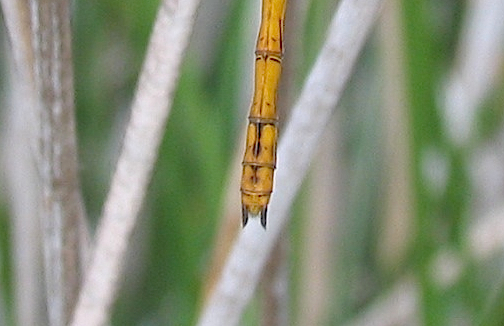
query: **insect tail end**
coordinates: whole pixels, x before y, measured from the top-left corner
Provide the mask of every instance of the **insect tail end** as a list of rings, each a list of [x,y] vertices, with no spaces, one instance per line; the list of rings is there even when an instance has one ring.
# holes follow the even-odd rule
[[[247,208],[243,205],[242,206],[242,227],[243,229],[246,225],[248,221],[248,212]]]

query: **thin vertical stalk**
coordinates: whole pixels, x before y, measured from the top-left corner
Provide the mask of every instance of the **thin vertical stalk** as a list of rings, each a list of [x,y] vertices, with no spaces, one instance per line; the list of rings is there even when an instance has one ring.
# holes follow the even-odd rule
[[[329,322],[330,309],[338,306],[333,289],[337,286],[334,281],[339,280],[335,264],[341,256],[340,252],[336,247],[336,239],[341,221],[340,213],[344,211],[341,206],[343,193],[342,184],[343,169],[341,133],[339,129],[340,114],[334,114],[338,119],[332,118],[322,139],[322,143],[312,169],[310,182],[313,186],[310,195],[310,215],[303,223],[303,244],[301,256],[301,279],[299,286],[300,299],[298,306],[302,308],[298,310],[298,325],[325,325]]]
[[[9,97],[3,117],[5,127],[0,138],[2,142],[2,160],[5,167],[6,191],[9,195],[9,208],[11,219],[12,249],[11,258],[13,262],[14,304],[14,319],[18,325],[35,325],[47,323],[41,310],[40,301],[42,297],[41,288],[42,280],[39,222],[36,218],[38,210],[36,173],[35,166],[30,149],[33,133],[31,114],[35,101],[35,95],[33,81],[33,50],[31,46],[30,21],[30,13],[28,0],[11,1],[7,0],[1,0],[3,17],[10,41],[12,63],[8,61],[9,67]]]
[[[287,230],[284,230],[274,247],[266,265],[263,274],[261,282],[262,295],[261,300],[261,325],[266,326],[285,326],[290,325],[289,320],[289,262],[288,258],[289,248],[289,240],[287,236]]]
[[[379,12],[382,0],[343,0],[331,24],[326,42],[307,81],[298,101],[294,108],[292,117],[279,144],[278,157],[278,170],[276,178],[276,189],[272,196],[269,212],[270,222],[266,232],[256,223],[251,223],[241,232],[229,257],[221,278],[200,317],[198,325],[202,326],[215,325],[237,325],[243,310],[254,292],[262,270],[271,251],[288,219],[288,212],[307,171],[322,131],[340,98],[358,55]]]
[[[117,291],[117,284],[130,235],[137,221],[138,215],[150,178],[171,106],[181,63],[191,32],[199,0],[178,1],[174,0],[164,0],[160,5],[143,68],[140,77],[132,108],[131,118],[127,128],[123,146],[112,181],[111,186],[97,233],[96,248],[93,255],[90,268],[87,273],[71,325],[94,326],[103,325],[108,321],[111,307]]]
[[[222,271],[225,262],[234,241],[240,229],[240,216],[236,213],[240,211],[240,194],[237,190],[240,185],[240,179],[242,171],[241,163],[242,159],[242,152],[236,152],[237,155],[233,158],[232,169],[230,174],[228,183],[226,187],[225,206],[222,213],[223,215],[219,222],[218,230],[215,237],[212,256],[209,265],[207,276],[204,282],[202,302],[205,303],[214,289],[216,283]],[[243,133],[239,140],[245,140],[245,133]]]
[[[443,105],[442,109],[446,130],[453,144],[460,146],[467,145],[476,127],[476,115],[483,102],[502,74],[500,68],[504,60],[504,45],[502,41],[504,34],[504,2],[500,0],[479,0],[475,1],[468,1],[468,8],[457,50],[455,60],[446,83],[442,99]]]
[[[384,166],[386,175],[385,188],[385,205],[378,249],[379,262],[383,263],[385,269],[391,270],[399,265],[406,256],[411,246],[414,223],[414,208],[412,178],[410,167],[412,162],[410,147],[411,132],[409,128],[409,119],[406,105],[405,90],[405,60],[403,50],[403,24],[399,9],[399,2],[395,0],[389,0],[385,6],[380,23],[380,32],[384,80],[384,102],[383,106],[385,146]]]
[[[241,220],[238,213],[241,209],[240,194],[237,190],[240,186],[240,181],[242,170],[241,162],[243,158],[241,152],[236,152],[231,164],[231,171],[229,175],[229,180],[226,186],[225,204],[216,234],[214,240],[212,256],[209,263],[209,267],[203,287],[202,304],[206,304],[214,289],[217,281],[218,281],[227,258],[231,250],[237,235],[241,229]],[[243,128],[243,132],[239,139],[238,144],[244,143],[247,129]]]
[[[43,236],[48,315],[50,325],[61,326],[66,324],[75,303],[80,282],[82,258],[79,250],[84,221],[84,209],[79,187],[73,99],[73,74],[71,58],[71,39],[69,1],[32,0],[27,2],[20,2],[16,8],[7,2],[2,3],[5,11],[11,13],[18,11],[22,23],[18,24],[11,21],[13,16],[8,18],[9,33],[13,41],[14,55],[18,69],[33,93],[33,115],[26,120],[34,122],[35,137],[34,148],[40,187],[41,206],[40,213]]]
[[[18,325],[36,325],[47,324],[42,308],[43,293],[42,288],[43,283],[41,238],[40,222],[37,218],[38,211],[37,184],[36,169],[30,149],[32,132],[26,118],[34,106],[30,94],[30,88],[22,74],[14,73],[13,69],[9,69],[8,90],[8,101],[2,117],[4,127],[0,137],[2,144],[0,151],[3,165],[5,169],[5,185],[9,200],[9,211],[11,227],[11,256],[13,271],[14,319]]]

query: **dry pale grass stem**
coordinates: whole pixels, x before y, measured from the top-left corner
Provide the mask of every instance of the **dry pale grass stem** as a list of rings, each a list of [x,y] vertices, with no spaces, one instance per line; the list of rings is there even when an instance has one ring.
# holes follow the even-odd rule
[[[255,289],[261,273],[272,249],[288,218],[288,212],[297,191],[308,169],[311,155],[315,150],[316,144],[330,116],[337,105],[357,57],[379,12],[382,0],[343,0],[340,5],[330,27],[328,36],[314,67],[308,78],[279,145],[278,156],[278,171],[276,177],[276,184],[269,210],[270,222],[266,232],[256,223],[252,223],[241,232],[229,257],[221,278],[202,313],[198,325],[237,325],[243,310],[250,299]]]
[[[122,150],[118,161],[97,233],[96,247],[83,286],[76,311],[71,325],[93,326],[104,325],[109,318],[111,306],[117,291],[117,284],[129,239],[137,218],[151,174],[170,109],[182,59],[190,37],[196,11],[199,1],[195,0],[177,1],[165,0],[161,4],[150,40],[149,46],[132,107],[131,117],[127,128]]]

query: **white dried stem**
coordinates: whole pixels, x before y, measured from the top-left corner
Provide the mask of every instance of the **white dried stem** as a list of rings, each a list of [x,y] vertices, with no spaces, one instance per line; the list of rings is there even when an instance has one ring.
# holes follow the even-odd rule
[[[298,101],[293,110],[293,114],[279,145],[278,156],[278,167],[275,189],[270,203],[268,231],[264,231],[257,223],[250,223],[240,234],[227,262],[220,280],[201,316],[198,325],[202,326],[219,325],[237,325],[244,308],[249,301],[255,289],[261,272],[276,240],[288,219],[288,212],[296,194],[307,171],[318,140],[328,120],[340,98],[355,62],[374,21],[378,15],[383,0],[342,0],[331,24],[329,34]]]
[[[495,84],[503,61],[504,44],[503,40],[504,32],[504,0],[472,0],[469,4],[460,39],[454,66],[445,87],[442,101],[445,124],[449,135],[454,144],[461,146],[467,143],[471,136],[474,128],[476,112],[489,92]]]
[[[454,68],[446,92],[446,110],[446,120],[454,143],[461,145],[469,139],[474,117],[474,112],[494,83],[502,61],[502,30],[502,0],[472,1],[471,6],[476,12],[469,10],[468,19],[462,39],[457,64]],[[388,326],[395,325],[419,325],[418,314],[419,291],[415,279],[399,281],[392,290],[379,298],[347,325],[357,326],[378,325]],[[500,207],[483,218],[475,222],[468,230],[468,250],[478,262],[490,258],[494,255],[502,252],[504,247],[503,226],[504,209]],[[451,252],[441,249],[431,262],[432,268],[432,278],[440,286],[449,286],[457,282],[465,266],[463,261]],[[448,273],[439,273],[446,269]]]
[[[30,104],[31,112],[25,117],[26,123],[33,122],[34,136],[33,145],[39,181],[32,183],[40,185],[40,214],[43,233],[47,302],[50,325],[65,325],[76,300],[80,279],[81,260],[79,246],[81,228],[84,224],[84,210],[79,188],[73,100],[73,74],[71,58],[70,18],[68,1],[34,1],[2,2],[6,15],[6,19],[17,69],[25,91],[25,101]]]
[[[286,232],[283,232],[275,245],[263,271],[263,276],[261,282],[261,310],[260,325],[265,326],[285,326],[290,325],[289,320],[289,259],[289,240]]]
[[[2,164],[5,168],[5,185],[9,200],[9,211],[12,228],[12,249],[15,321],[18,325],[36,325],[45,323],[40,303],[42,296],[41,289],[42,279],[39,222],[37,218],[38,207],[37,196],[37,181],[34,162],[30,147],[33,135],[32,128],[28,118],[34,106],[34,98],[33,71],[28,68],[33,67],[33,53],[31,45],[30,26],[29,18],[30,12],[27,0],[12,1],[8,0],[1,0],[4,21],[8,32],[13,62],[9,61],[8,100],[5,104],[2,129],[2,148],[0,152],[2,156]]]
[[[43,273],[41,269],[42,257],[40,230],[40,224],[38,219],[37,180],[35,166],[30,148],[30,143],[32,134],[26,118],[33,107],[33,103],[30,99],[30,90],[19,74],[14,74],[11,68],[8,83],[9,87],[8,92],[9,98],[3,115],[2,134],[0,138],[2,142],[1,154],[2,165],[5,169],[5,183],[9,207],[9,211],[11,227],[11,253],[13,268],[13,276],[15,316],[18,325],[37,325],[46,323],[41,307],[42,295],[42,279]]]
[[[156,20],[132,107],[131,117],[127,129],[122,149],[97,233],[96,247],[79,299],[72,325],[92,326],[103,325],[107,322],[113,300],[117,291],[117,284],[130,235],[137,220],[138,213],[146,191],[170,109],[182,59],[191,33],[198,0],[165,0],[161,4]]]
[[[384,326],[403,325],[419,325],[419,299],[420,295],[417,279],[399,280],[389,292],[379,297],[365,309],[352,321],[346,324],[350,326],[357,326],[380,325]],[[476,262],[483,262],[491,259],[502,252],[504,248],[504,205],[478,220],[469,227],[466,238],[468,239],[468,251]],[[430,262],[431,268],[431,277],[440,288],[446,288],[458,282],[467,266],[466,261],[462,259],[453,252],[445,249],[440,249]]]
[[[419,302],[420,297],[418,287],[415,280],[411,279],[402,279],[395,284],[392,289],[380,297],[351,322],[345,324],[345,326],[383,326],[406,325],[414,326],[421,325],[418,318]]]
[[[474,258],[481,260],[486,260],[499,253],[504,251],[504,205],[501,204],[501,206],[493,209],[486,213],[486,215],[474,222],[472,226],[469,229],[467,236],[469,243],[469,249]]]
[[[23,84],[32,83],[33,83],[33,69],[29,69],[34,65],[31,31],[31,25],[29,0],[20,0],[16,1],[8,0],[1,0],[2,11],[10,42],[11,48],[16,66],[16,70],[18,74],[23,79]],[[26,96],[34,96],[29,91]],[[33,88],[33,84],[28,86]]]

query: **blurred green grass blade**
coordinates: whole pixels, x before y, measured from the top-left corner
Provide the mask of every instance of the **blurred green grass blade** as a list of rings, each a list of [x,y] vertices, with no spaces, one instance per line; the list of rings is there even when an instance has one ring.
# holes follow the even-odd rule
[[[405,24],[407,99],[410,110],[412,137],[411,141],[413,152],[412,172],[414,177],[415,196],[416,204],[415,209],[417,233],[414,249],[414,259],[422,288],[422,318],[425,325],[447,325],[453,306],[460,304],[468,309],[467,302],[458,302],[460,298],[446,302],[446,292],[433,277],[431,268],[433,256],[442,245],[451,244],[458,250],[462,250],[471,189],[467,172],[466,154],[463,149],[456,148],[446,141],[440,115],[440,109],[436,100],[446,72],[443,68],[453,64],[450,60],[456,40],[456,29],[463,5],[459,4],[448,8],[453,17],[449,17],[452,23],[445,26],[439,26],[441,12],[437,10],[442,3],[406,1],[402,1],[403,11],[403,20]],[[441,178],[446,178],[445,184],[441,184],[440,191],[436,192],[426,174],[429,169],[434,169],[440,164],[445,164],[446,170]],[[475,279],[464,279],[469,283]],[[462,283],[457,285],[461,287],[468,285]],[[436,158],[442,160],[436,163]]]
[[[487,303],[486,307],[483,311],[482,315],[480,322],[476,325],[481,326],[499,326],[504,325],[504,274],[496,287],[494,287],[494,290]]]
[[[426,2],[412,1],[406,0],[402,2],[405,44],[406,64],[407,97],[410,113],[412,135],[413,161],[412,169],[415,193],[416,229],[417,235],[415,243],[416,265],[418,269],[422,291],[422,317],[425,325],[446,325],[446,318],[440,292],[432,281],[429,267],[430,261],[436,248],[436,244],[433,240],[434,230],[436,223],[435,217],[440,208],[439,203],[429,191],[425,182],[422,167],[423,160],[427,149],[437,147],[441,142],[441,127],[438,113],[436,109],[434,89],[437,84],[439,74],[436,68],[439,64],[437,55],[440,49],[436,49],[431,28],[432,13]]]
[[[13,256],[11,254],[12,250],[10,243],[11,237],[10,233],[9,218],[8,214],[2,209],[0,209],[0,325],[14,325],[13,321],[14,295],[13,290],[14,280],[11,272],[13,269],[13,263],[10,258]]]

